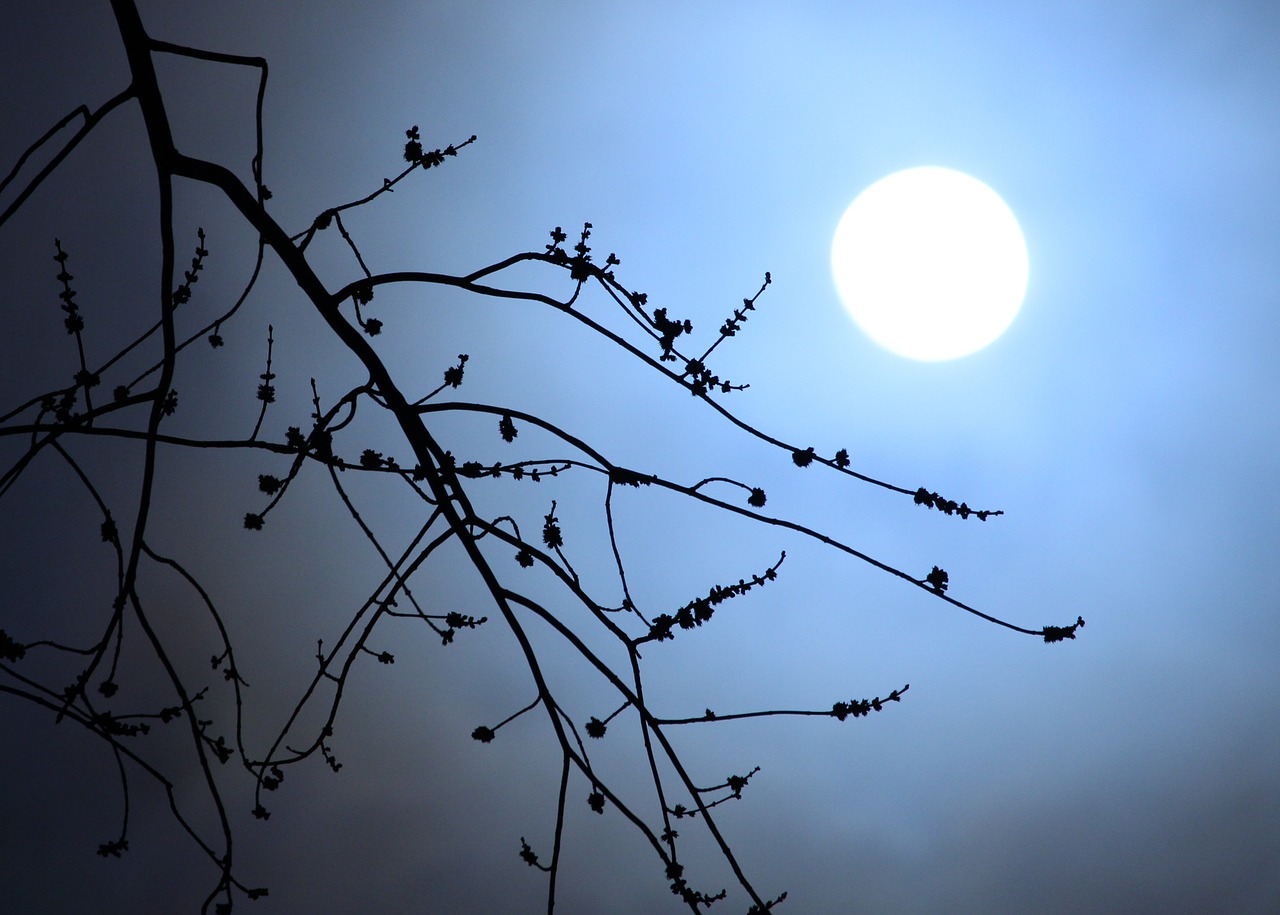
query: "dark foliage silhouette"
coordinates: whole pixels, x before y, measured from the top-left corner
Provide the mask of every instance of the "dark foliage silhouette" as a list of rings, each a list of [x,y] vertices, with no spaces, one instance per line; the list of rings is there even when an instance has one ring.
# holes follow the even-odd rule
[[[574,233],[552,228],[548,242],[462,275],[410,270],[371,272],[343,214],[381,202],[411,176],[446,166],[476,141],[474,135],[433,150],[417,125],[404,131],[402,170],[359,199],[326,209],[301,231],[289,232],[272,216],[261,132],[267,61],[167,43],[149,36],[132,0],[111,0],[132,81],[97,109],[80,106],[35,140],[4,179],[0,227],[8,222],[107,119],[140,112],[156,178],[160,277],[149,324],[107,358],[96,355],[94,328],[116,320],[108,306],[81,309],[74,248],[50,239],[63,325],[74,346],[61,386],[31,392],[0,415],[0,501],[46,464],[70,472],[79,498],[95,512],[101,549],[111,554],[113,585],[77,640],[36,631],[35,617],[0,618],[0,691],[92,732],[117,764],[125,812],[119,833],[98,845],[100,856],[118,858],[129,851],[128,798],[139,789],[166,793],[174,817],[209,860],[210,877],[202,911],[229,912],[239,901],[268,895],[251,879],[252,863],[233,856],[236,822],[245,812],[266,821],[277,796],[285,804],[290,768],[319,761],[337,773],[342,700],[355,668],[398,661],[380,636],[389,620],[416,621],[449,647],[480,627],[506,627],[526,663],[531,693],[512,701],[509,716],[476,725],[470,737],[501,752],[503,727],[531,712],[540,713],[560,759],[559,788],[544,836],[512,835],[512,861],[545,872],[547,911],[554,910],[565,819],[585,813],[622,817],[641,835],[678,902],[696,912],[728,898],[745,898],[751,912],[768,911],[787,894],[757,890],[717,825],[715,808],[743,797],[758,769],[709,778],[690,769],[669,738],[670,731],[763,716],[866,717],[902,700],[908,685],[808,708],[712,712],[674,718],[645,699],[645,656],[713,620],[719,609],[776,581],[785,558],[694,594],[678,606],[649,608],[636,598],[615,524],[615,493],[625,489],[660,491],[822,543],[982,619],[1050,643],[1073,638],[1083,623],[1026,629],[952,598],[948,573],[937,566],[913,575],[800,523],[766,514],[767,494],[758,482],[711,475],[691,485],[616,463],[573,431],[505,403],[462,401],[469,356],[439,368],[434,390],[409,390],[378,352],[394,318],[372,316],[376,294],[386,289],[451,288],[479,297],[517,299],[577,322],[668,383],[672,396],[693,397],[729,434],[753,438],[788,455],[796,473],[830,472],[833,480],[881,487],[942,515],[987,521],[1000,511],[977,510],[922,487],[903,487],[857,472],[847,451],[789,444],[738,418],[726,404],[746,385],[714,370],[712,357],[724,342],[746,331],[772,277],[734,309],[705,347],[693,346],[694,324],[623,283],[616,254],[598,258],[590,222]],[[243,491],[241,537],[261,537],[303,480],[325,479],[382,565],[379,580],[336,632],[316,646],[314,675],[269,739],[250,723],[255,697],[236,659],[240,644],[213,590],[155,533],[166,493],[164,455],[175,452],[260,458],[257,491]],[[214,415],[209,403],[189,403],[176,386],[180,364],[200,348],[218,353],[245,312],[264,263],[273,259],[294,279],[300,296],[368,378],[333,397],[321,363],[313,367],[308,421],[277,421],[277,328],[268,330],[250,434],[223,436],[214,419],[178,426],[182,414]],[[223,164],[186,155],[175,144],[155,62],[165,54],[254,71],[258,75],[257,132],[249,185]],[[475,494],[496,480],[531,485],[570,474],[599,481],[602,496],[595,508],[614,564],[607,589],[579,574],[572,560],[574,534],[560,499],[547,497],[541,517],[482,511]],[[218,305],[196,304],[217,246],[198,228],[186,242],[174,216],[176,195],[192,185],[213,190],[235,209],[258,250],[253,274],[239,294]],[[545,668],[543,641],[529,636],[534,625],[587,665],[612,698],[585,720],[571,716]],[[435,609],[413,589],[421,574],[451,551],[481,583],[490,603],[480,614]],[[138,582],[156,570],[168,570],[197,601],[216,638],[194,658],[158,602]],[[361,510],[367,485],[396,489],[419,513],[414,534],[394,547]],[[703,831],[728,864],[738,886],[702,888],[681,862],[680,845],[694,829]],[[629,740],[648,774],[643,805],[592,757],[592,745]],[[445,419],[480,422],[509,457],[486,462],[451,453],[437,431]],[[322,234],[336,232],[350,253],[352,279],[334,290],[319,277],[307,251]],[[562,276],[563,297],[495,283],[521,264],[538,264]],[[575,307],[590,293],[630,320],[624,334]],[[362,440],[355,417],[373,412],[389,420],[399,439]],[[194,815],[174,787],[180,777],[197,780],[213,816]],[[255,787],[251,811],[231,810],[227,785],[236,778]],[[121,491],[113,443],[129,445],[131,490]],[[553,457],[519,450],[535,434],[563,450]],[[154,749],[160,731],[181,736],[182,757]]]

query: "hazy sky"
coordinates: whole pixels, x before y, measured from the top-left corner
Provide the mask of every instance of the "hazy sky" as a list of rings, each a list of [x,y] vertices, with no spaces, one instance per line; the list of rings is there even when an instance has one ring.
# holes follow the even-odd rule
[[[768,489],[770,511],[812,525],[913,574],[947,568],[953,596],[1027,628],[1088,620],[1077,641],[1053,646],[983,623],[859,562],[792,535],[731,524],[674,500],[625,499],[631,575],[654,613],[787,558],[778,582],[721,610],[711,625],[648,651],[650,702],[672,716],[763,707],[815,708],[912,684],[903,702],[868,720],[772,719],[679,735],[700,781],[762,768],[719,820],[762,894],[791,893],[781,912],[1270,912],[1280,908],[1280,582],[1275,574],[1280,313],[1280,9],[1268,2],[1104,2],[472,3],[139,3],[154,37],[269,59],[265,168],[275,216],[292,232],[399,171],[405,128],[418,123],[428,148],[480,138],[459,156],[347,220],[372,268],[467,272],[592,222],[597,253],[618,252],[619,277],[711,340],[721,321],[772,272],[773,281],[742,335],[717,350],[719,373],[752,386],[726,404],[774,436],[828,454],[847,447],[858,471],[1007,512],[985,523],[946,518],[818,467],[801,471],[550,311],[422,290],[375,298],[386,361],[425,393],[460,352],[471,356],[460,397],[539,412],[625,464],[683,481],[729,475]],[[446,648],[408,626],[378,635],[398,663],[361,669],[333,739],[343,770],[294,766],[264,825],[238,811],[245,879],[271,887],[252,912],[537,912],[544,880],[518,859],[520,836],[549,851],[559,765],[545,716],[526,716],[484,747],[467,736],[524,706],[534,693],[507,634],[495,621]],[[958,168],[990,184],[1017,214],[1028,242],[1031,284],[1022,314],[993,346],[954,363],[913,363],[875,348],[840,309],[827,263],[831,233],[848,202],[878,177],[918,164]],[[0,702],[0,881],[12,911],[194,911],[213,879],[146,782],[134,778],[130,853],[117,862],[93,854],[119,827],[115,764],[101,744],[10,699]],[[239,528],[266,460],[172,456],[164,466],[166,546],[204,572],[244,636],[242,675],[261,693],[305,682],[318,639],[331,640],[378,569],[321,477],[257,538]],[[7,405],[62,380],[75,356],[57,310],[53,237],[63,240],[99,356],[121,341],[155,282],[155,194],[135,109],[121,110],[0,235],[0,262],[10,300],[0,338],[0,393]],[[173,422],[247,435],[270,322],[281,398],[263,428],[305,424],[313,375],[334,395],[357,376],[338,358],[282,271],[270,268],[218,355],[200,348],[174,385],[191,393]],[[31,140],[77,104],[99,105],[128,82],[108,2],[81,1],[7,15],[0,31],[0,157],[5,171]],[[1,628],[31,638],[111,599],[93,564],[67,566],[62,549],[92,550],[96,527],[60,534],[67,477],[52,471],[0,499]],[[679,912],[655,858],[617,816],[591,814],[581,779],[572,784],[562,889],[563,912]],[[249,73],[169,58],[161,68],[180,147],[248,173],[254,81]],[[251,268],[253,238],[210,193],[180,192],[178,238],[207,229],[210,253],[193,307],[222,308]],[[585,571],[603,568],[598,496],[560,482],[513,496],[534,532],[553,497]],[[446,563],[421,586],[440,606],[493,616]],[[360,275],[336,235],[317,241],[312,262],[333,287]],[[414,524],[413,508],[369,489],[366,506],[396,544]],[[188,593],[158,572],[147,583],[180,639]],[[440,425],[454,453],[503,454],[490,430]],[[728,883],[723,866],[691,849],[691,883],[712,892]],[[582,677],[580,717],[610,713]],[[564,293],[560,277],[531,271],[513,280]],[[406,454],[384,430],[369,429],[371,447]],[[208,632],[191,629],[191,657],[209,656]],[[530,457],[565,453],[529,435]],[[607,316],[598,295],[580,307]]]

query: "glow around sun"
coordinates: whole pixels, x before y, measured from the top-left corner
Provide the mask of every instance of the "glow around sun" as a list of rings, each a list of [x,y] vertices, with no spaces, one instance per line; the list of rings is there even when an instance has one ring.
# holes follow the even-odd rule
[[[919,167],[897,172],[874,183],[857,196],[838,224],[832,244],[832,269],[837,290],[849,314],[872,340],[891,352],[921,361],[942,361],[968,355],[990,344],[1008,328],[1020,309],[1027,288],[1028,262],[1025,240],[1012,211],[992,189],[973,177],[947,168]]]

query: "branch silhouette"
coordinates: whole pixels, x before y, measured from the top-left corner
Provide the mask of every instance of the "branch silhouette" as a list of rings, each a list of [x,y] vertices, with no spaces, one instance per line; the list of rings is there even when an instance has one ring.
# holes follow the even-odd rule
[[[685,873],[676,821],[693,819],[721,854],[752,912],[764,913],[786,897],[759,892],[716,822],[717,807],[742,799],[759,767],[728,776],[696,777],[670,738],[670,730],[775,716],[862,718],[903,700],[908,685],[871,698],[843,699],[806,709],[656,709],[645,696],[645,658],[687,631],[709,625],[726,602],[744,600],[779,577],[785,556],[666,608],[647,608],[634,597],[628,557],[616,534],[614,494],[620,488],[660,490],[757,526],[786,531],[861,561],[985,621],[1051,643],[1074,639],[1083,622],[1029,629],[950,596],[948,573],[936,566],[919,576],[801,522],[764,513],[768,495],[762,482],[712,474],[688,483],[614,462],[578,432],[507,403],[460,400],[469,356],[443,368],[440,385],[424,393],[393,372],[375,345],[389,319],[370,317],[377,290],[444,286],[483,298],[515,300],[571,319],[684,398],[694,398],[729,434],[745,436],[788,456],[797,471],[821,466],[836,483],[868,483],[950,516],[986,520],[1002,514],[858,472],[845,449],[823,453],[785,441],[740,418],[729,404],[747,385],[720,376],[710,361],[746,328],[772,282],[771,275],[724,320],[710,344],[694,348],[692,324],[619,280],[615,253],[596,261],[588,222],[573,243],[558,225],[541,250],[519,252],[462,275],[417,270],[371,271],[343,214],[386,203],[403,180],[446,165],[477,140],[474,136],[428,151],[417,125],[405,131],[402,170],[353,201],[325,208],[301,231],[288,231],[273,216],[264,177],[263,110],[268,71],[266,60],[173,44],[148,36],[133,0],[110,0],[130,71],[130,84],[95,111],[80,105],[22,152],[0,187],[14,195],[0,217],[6,225],[110,117],[137,108],[157,183],[158,289],[146,327],[106,358],[93,358],[94,315],[76,301],[74,248],[52,240],[64,326],[75,347],[67,384],[27,395],[0,416],[0,441],[15,445],[0,474],[0,499],[42,463],[64,464],[78,483],[114,561],[113,593],[87,642],[31,631],[28,618],[0,627],[0,690],[100,737],[116,762],[124,812],[119,833],[98,847],[103,857],[121,858],[129,849],[130,774],[140,774],[164,795],[175,819],[209,861],[211,880],[200,911],[230,912],[239,900],[268,894],[241,875],[254,868],[234,855],[238,811],[228,806],[231,777],[253,785],[253,817],[265,821],[291,767],[317,758],[336,773],[344,696],[359,665],[396,663],[381,636],[391,619],[426,625],[445,648],[481,627],[501,626],[515,638],[531,691],[511,700],[511,713],[471,731],[473,740],[500,748],[503,728],[530,713],[542,717],[561,764],[549,842],[521,837],[512,857],[547,875],[546,908],[555,911],[566,821],[583,812],[622,816],[642,838],[680,904],[697,913],[728,897],[730,889],[696,890]],[[160,452],[239,454],[278,460],[284,468],[262,473],[242,525],[247,538],[267,528],[303,477],[326,479],[352,528],[376,556],[378,580],[329,639],[317,641],[314,672],[268,739],[247,738],[255,698],[237,662],[237,630],[187,558],[169,554],[157,519],[166,490],[159,484]],[[269,325],[256,392],[256,419],[246,436],[190,434],[172,420],[189,403],[174,388],[182,359],[201,341],[220,352],[225,328],[240,320],[265,262],[272,258],[292,277],[300,296],[362,372],[363,382],[322,398],[325,364],[311,381],[311,421],[272,433],[278,391],[277,328]],[[258,71],[251,187],[224,164],[186,155],[176,145],[154,65],[158,53]],[[234,208],[257,248],[252,273],[234,300],[187,319],[215,257],[201,228],[188,268],[180,268],[174,189],[180,182],[215,191]],[[599,485],[597,510],[607,531],[613,566],[604,585],[574,567],[576,529],[552,497],[540,519],[516,508],[498,516],[478,509],[478,494],[497,479],[532,485],[570,474]],[[145,599],[140,576],[176,576],[216,633],[198,670],[173,638],[164,605]],[[484,616],[440,609],[414,591],[415,576],[439,563],[446,547],[461,555],[488,597]],[[547,671],[546,649],[529,634],[535,624],[590,670],[607,699],[591,698],[598,714],[579,721]],[[452,454],[440,429],[445,419],[486,424],[513,456],[490,464]],[[629,739],[647,775],[644,804],[590,753],[595,741]],[[420,514],[413,534],[403,543],[379,532],[367,486],[391,489]],[[355,278],[331,291],[308,258],[309,246],[334,227],[354,263]],[[137,445],[136,486],[127,497],[105,483],[113,469],[101,450],[114,442]],[[512,268],[529,263],[558,273],[566,292],[559,297],[504,282]],[[397,432],[393,446],[359,437],[356,414],[383,416]],[[168,770],[151,732],[180,732],[187,768]],[[617,310],[627,331],[614,330],[576,307],[589,294]],[[173,785],[197,778],[213,819],[185,808]],[[527,584],[541,569],[559,589],[554,604]],[[519,451],[531,429],[552,451]],[[47,163],[25,178],[36,155],[53,149]],[[199,686],[212,670],[223,682]]]

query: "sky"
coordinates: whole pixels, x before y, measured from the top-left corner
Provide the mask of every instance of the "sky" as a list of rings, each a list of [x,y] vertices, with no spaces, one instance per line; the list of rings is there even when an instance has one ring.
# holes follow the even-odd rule
[[[757,708],[817,708],[911,684],[903,701],[868,719],[774,718],[679,732],[685,758],[707,784],[760,766],[742,799],[716,812],[761,894],[790,893],[782,912],[1266,912],[1280,907],[1280,697],[1275,464],[1280,376],[1280,125],[1280,10],[1267,3],[1094,2],[448,3],[138,3],[151,35],[176,43],[268,58],[265,176],[277,220],[298,232],[325,208],[364,196],[400,169],[405,129],[419,124],[426,147],[478,141],[345,220],[372,269],[468,272],[592,222],[595,254],[618,253],[618,279],[692,324],[702,341],[772,274],[743,333],[717,349],[715,371],[750,388],[722,398],[735,414],[781,440],[829,454],[846,447],[857,471],[1006,513],[985,522],[946,517],[821,467],[799,468],[552,310],[419,288],[378,294],[369,312],[387,325],[377,349],[409,387],[428,392],[461,352],[471,356],[459,396],[543,415],[620,463],[686,482],[726,475],[767,489],[770,509],[919,576],[945,567],[954,597],[1025,628],[1087,620],[1075,641],[1052,645],[990,625],[822,544],[643,491],[618,498],[629,578],[653,613],[786,559],[776,583],[726,605],[709,625],[646,651],[648,700],[672,716]],[[423,573],[422,595],[491,621],[447,646],[408,625],[377,632],[397,663],[359,668],[335,731],[336,775],[319,760],[291,769],[265,824],[248,817],[243,787],[231,789],[245,879],[271,888],[255,913],[540,911],[545,882],[518,859],[520,837],[549,850],[559,766],[545,715],[517,719],[489,746],[468,737],[526,705],[534,689],[509,636],[454,557]],[[316,640],[332,640],[376,579],[378,563],[319,473],[256,534],[242,530],[266,457],[164,451],[156,538],[213,589],[240,641],[240,670],[263,705],[245,735],[259,742],[313,667]],[[1031,271],[1023,312],[991,347],[953,362],[914,363],[875,347],[842,311],[829,270],[830,236],[849,201],[879,177],[920,164],[957,168],[991,185],[1020,219]],[[13,911],[194,912],[215,878],[144,778],[131,778],[130,851],[118,861],[93,854],[119,827],[116,765],[101,743],[6,695],[0,756],[0,878]],[[0,233],[0,261],[11,303],[0,338],[0,393],[6,406],[63,382],[76,357],[57,308],[53,238],[66,247],[94,353],[104,358],[141,326],[156,280],[155,193],[136,109],[117,111]],[[270,264],[219,351],[195,346],[179,374],[175,431],[247,435],[271,324],[278,399],[263,424],[271,436],[307,421],[312,376],[329,398],[361,380],[278,265]],[[65,469],[48,460],[0,498],[0,629],[91,640],[112,580],[91,513]],[[0,156],[5,168],[77,103],[96,107],[128,83],[109,3],[81,1],[11,15],[0,37]],[[617,815],[594,816],[581,779],[571,784],[560,898],[562,912],[680,912],[654,857]],[[214,64],[164,59],[159,69],[180,148],[249,174],[255,77]],[[210,253],[192,302],[192,321],[233,301],[252,268],[254,237],[212,193],[184,186],[176,207],[180,256],[202,225]],[[564,480],[476,489],[478,500],[536,530],[552,498],[583,578],[608,582],[598,486]],[[153,568],[143,583],[175,645],[210,684],[209,713],[226,721],[225,683],[207,667],[213,635],[179,580]],[[578,720],[613,711],[599,685],[536,631]],[[389,544],[403,544],[421,519],[412,503],[350,483]],[[746,911],[745,895],[690,828],[690,882],[732,897],[712,910]],[[77,445],[121,506],[136,481],[136,450]],[[509,455],[488,427],[449,418],[435,428],[456,454]],[[360,272],[331,229],[309,255],[332,289]],[[364,414],[350,441],[404,456],[390,428]],[[597,751],[623,774],[637,749],[621,727]],[[565,295],[565,278],[529,268],[509,282]],[[611,326],[624,326],[599,292],[577,307]],[[528,456],[564,456],[566,448],[527,433]],[[9,435],[0,448],[7,469],[23,447]]]

